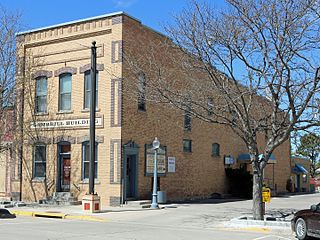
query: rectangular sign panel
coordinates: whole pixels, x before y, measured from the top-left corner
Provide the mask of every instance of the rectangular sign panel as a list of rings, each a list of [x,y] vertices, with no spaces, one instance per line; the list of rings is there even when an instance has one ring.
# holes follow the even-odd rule
[[[31,128],[35,129],[38,128],[46,129],[63,128],[75,128],[80,127],[85,128],[89,128],[90,124],[90,119],[69,119],[65,120],[56,120],[42,121],[38,121],[31,123]],[[103,125],[103,121],[101,117],[97,118],[96,119],[96,126],[98,127]]]
[[[176,170],[176,165],[175,167],[176,162],[176,158],[174,157],[168,157],[168,172],[174,173]]]
[[[154,150],[152,147],[152,145],[146,145],[145,148],[146,166],[145,171],[145,175],[148,176],[153,176],[154,170]],[[158,176],[165,176],[166,172],[166,147],[160,146],[160,147],[157,151],[157,168]]]

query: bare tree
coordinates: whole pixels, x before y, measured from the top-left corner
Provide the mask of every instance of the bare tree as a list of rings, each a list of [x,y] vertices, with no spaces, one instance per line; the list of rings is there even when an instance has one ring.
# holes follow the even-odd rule
[[[229,7],[226,11],[220,13],[206,4],[193,1],[189,7],[175,17],[175,24],[167,28],[168,33],[172,40],[161,38],[158,43],[143,43],[146,50],[140,49],[140,57],[126,52],[128,61],[137,71],[148,68],[149,75],[146,85],[152,100],[159,100],[177,108],[187,111],[195,117],[209,123],[229,126],[245,143],[251,158],[253,177],[253,219],[263,219],[262,196],[263,172],[273,151],[280,145],[288,140],[292,131],[305,130],[319,125],[319,120],[317,116],[320,85],[320,73],[318,69],[320,44],[320,4],[319,0],[226,0]],[[259,146],[257,137],[263,133],[266,141]],[[158,54],[166,51],[172,54]]]
[[[19,30],[20,22],[20,15],[11,13],[0,7],[0,139],[5,131],[4,127],[6,127],[5,120],[7,120],[6,115],[7,111],[6,107],[13,107],[15,99],[15,68],[16,62],[15,33]],[[10,131],[14,129],[9,129]]]
[[[16,164],[15,151],[16,142],[13,137],[16,131],[15,116],[15,110],[14,112],[16,97],[16,90],[15,88],[16,84],[15,77],[16,55],[16,46],[15,42],[16,38],[15,34],[20,29],[21,17],[19,13],[8,12],[8,11],[0,6],[0,155],[2,155],[3,163],[6,166],[0,166],[1,167],[7,170],[8,177],[2,176],[0,177],[6,177],[6,180],[9,180],[7,191],[10,191],[12,186],[12,181],[17,180]]]

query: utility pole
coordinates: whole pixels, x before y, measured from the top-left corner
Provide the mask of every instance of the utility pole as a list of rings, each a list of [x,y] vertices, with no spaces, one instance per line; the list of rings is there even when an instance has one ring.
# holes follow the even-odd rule
[[[94,190],[95,180],[95,167],[96,149],[95,144],[96,146],[95,139],[95,126],[96,104],[96,45],[95,47],[96,43],[95,41],[92,42],[91,53],[91,73],[90,71],[91,77],[91,90],[90,111],[90,152],[89,173],[89,194],[95,194]]]
[[[90,146],[89,177],[89,193],[82,197],[82,201],[83,211],[94,213],[99,212],[101,207],[100,202],[100,198],[97,193],[96,194],[94,190],[95,182],[95,166],[96,154],[95,131],[95,123],[96,117],[95,119],[96,109],[96,76],[97,72],[96,65],[96,42],[93,40],[91,50],[91,71],[90,69],[91,80],[90,113]]]

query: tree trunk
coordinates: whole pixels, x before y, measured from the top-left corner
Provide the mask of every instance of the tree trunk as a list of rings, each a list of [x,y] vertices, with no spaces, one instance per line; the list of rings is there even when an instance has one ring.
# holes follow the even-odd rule
[[[254,220],[263,220],[263,215],[262,196],[262,184],[263,180],[262,171],[258,168],[260,167],[256,167],[254,163],[252,164],[253,172],[253,216]]]

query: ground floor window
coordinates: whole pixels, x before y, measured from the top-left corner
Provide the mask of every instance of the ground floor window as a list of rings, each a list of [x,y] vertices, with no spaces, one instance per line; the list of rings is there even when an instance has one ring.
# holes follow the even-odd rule
[[[82,144],[82,179],[89,179],[89,173],[90,155],[90,145],[89,141],[87,141]],[[95,147],[96,156],[95,161],[95,178],[97,178],[98,159],[98,145],[96,142]]]
[[[42,144],[37,144],[34,146],[33,163],[33,178],[44,178],[46,175],[46,145]]]

